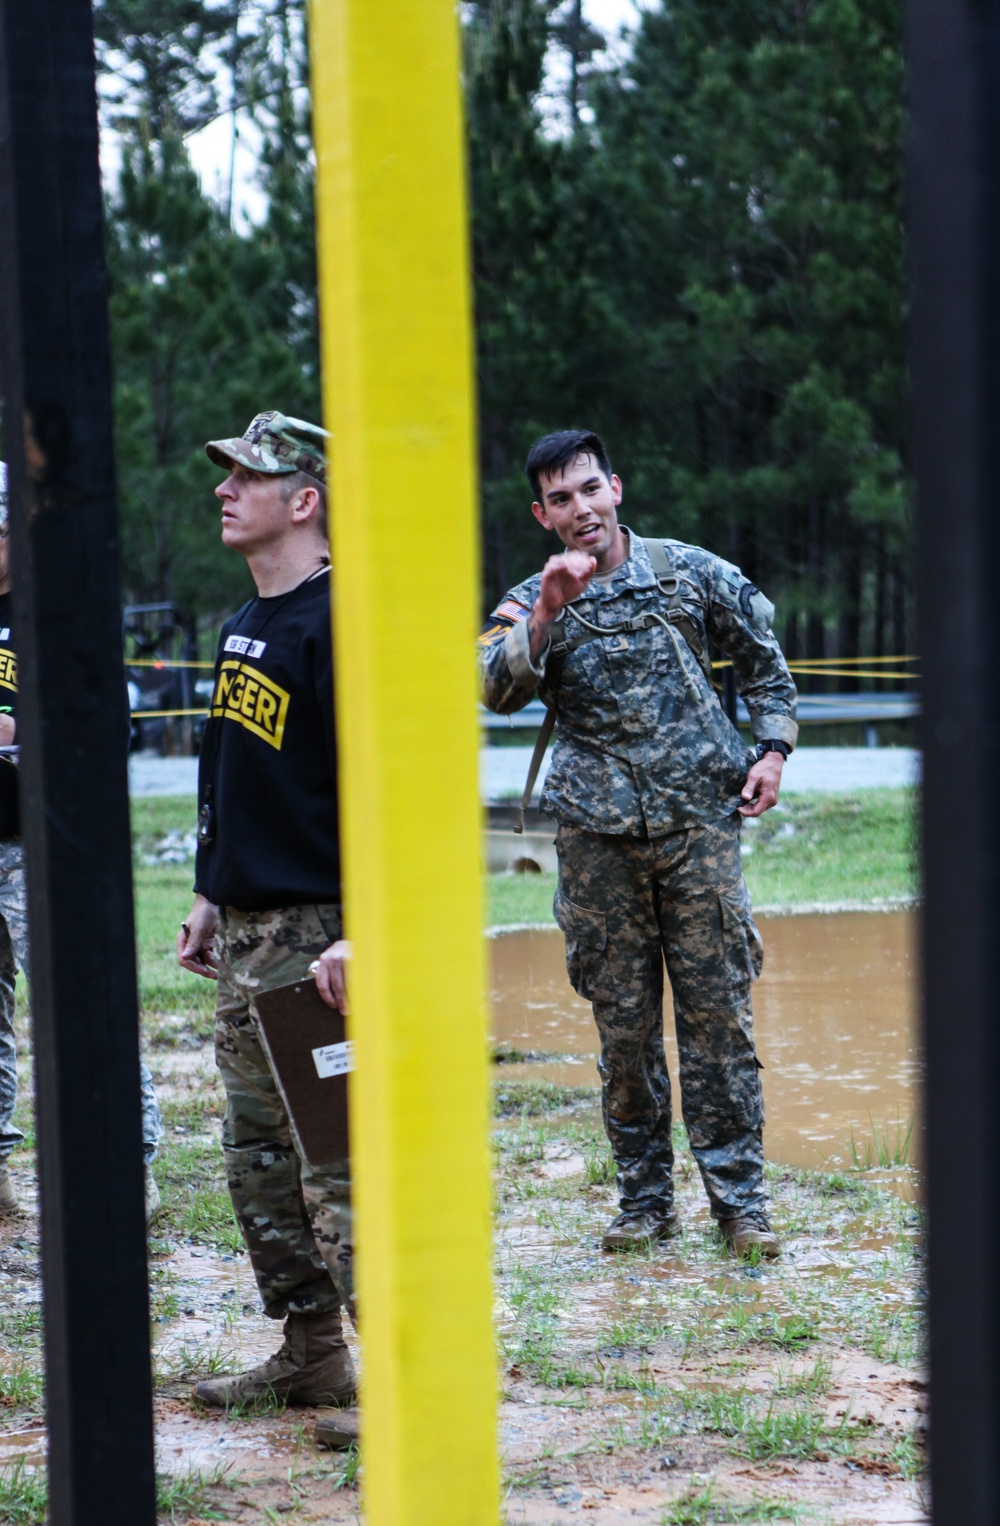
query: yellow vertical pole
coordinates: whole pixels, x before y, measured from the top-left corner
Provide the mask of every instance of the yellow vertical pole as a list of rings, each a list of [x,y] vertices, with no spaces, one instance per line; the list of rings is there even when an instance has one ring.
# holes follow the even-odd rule
[[[334,434],[332,534],[336,668],[347,931],[353,942],[351,1033],[357,1047],[352,1107],[363,1369],[362,1443],[366,1518],[372,1526],[484,1526],[497,1520],[496,1385],[491,1323],[487,1079],[483,992],[475,686],[472,654],[477,621],[478,554],[475,511],[470,316],[457,8],[454,0],[311,0],[311,44],[318,197],[325,419]]]

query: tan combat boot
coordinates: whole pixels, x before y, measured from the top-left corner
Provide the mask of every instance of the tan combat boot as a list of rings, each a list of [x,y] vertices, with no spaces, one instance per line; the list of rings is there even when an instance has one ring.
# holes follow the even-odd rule
[[[780,1243],[764,1213],[754,1213],[720,1221],[718,1227],[723,1239],[733,1254],[746,1259],[774,1259],[780,1256]]]
[[[662,1208],[652,1208],[644,1210],[623,1210],[609,1225],[602,1238],[603,1250],[624,1252],[646,1250],[654,1243],[674,1236],[680,1233],[679,1221],[675,1213]]]
[[[18,1206],[16,1195],[7,1166],[3,1164],[0,1168],[0,1215],[6,1215],[15,1212]]]
[[[282,1400],[291,1405],[313,1405],[348,1406],[356,1398],[356,1376],[351,1357],[343,1337],[341,1315],[339,1311],[316,1315],[290,1314],[285,1321],[283,1342],[278,1351],[264,1363],[240,1375],[202,1380],[194,1388],[194,1396],[205,1405],[228,1408],[264,1400]]]

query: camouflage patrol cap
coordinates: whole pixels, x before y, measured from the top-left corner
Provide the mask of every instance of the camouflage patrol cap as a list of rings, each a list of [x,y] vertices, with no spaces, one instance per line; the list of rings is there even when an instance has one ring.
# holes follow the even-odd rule
[[[206,444],[206,453],[214,463],[227,470],[236,462],[258,473],[279,475],[303,471],[326,484],[326,442],[330,437],[327,431],[317,425],[271,410],[260,413],[254,418],[242,437],[211,441]]]

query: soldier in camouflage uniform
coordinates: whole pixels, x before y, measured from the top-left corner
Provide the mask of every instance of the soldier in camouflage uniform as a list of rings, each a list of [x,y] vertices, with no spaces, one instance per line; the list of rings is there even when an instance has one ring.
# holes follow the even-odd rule
[[[672,987],[684,1119],[713,1213],[724,1239],[736,1253],[776,1255],[779,1247],[768,1220],[763,1174],[763,1103],[752,1026],[751,985],[761,971],[762,947],[740,866],[740,816],[757,816],[776,802],[782,766],[796,739],[795,688],[770,625],[773,608],[736,567],[697,547],[668,540],[650,548],[617,520],[622,491],[597,435],[566,430],[536,442],[527,460],[535,517],[567,547],[544,570],[508,592],[480,637],[484,700],[497,713],[513,713],[539,694],[555,716],[555,752],[541,800],[542,811],[556,819],[559,874],[554,914],[565,935],[570,983],[592,1003],[600,1038],[604,1123],[617,1165],[621,1211],[604,1236],[605,1249],[633,1249],[675,1233],[671,1090],[663,1050],[662,1011],[664,959]],[[752,753],[726,717],[703,667],[711,642],[729,657],[759,745]]]
[[[216,1059],[228,1096],[223,1138],[228,1182],[236,1213],[245,1235],[265,1309],[271,1317],[336,1313],[343,1303],[354,1322],[349,1162],[334,1162],[317,1169],[301,1153],[260,1042],[254,995],[310,976],[310,967],[341,938],[340,905],[330,903],[289,907],[254,913],[221,908],[217,941]]]
[[[222,541],[245,557],[259,592],[221,630],[212,707],[200,754],[196,901],[177,939],[183,967],[218,980],[215,1047],[227,1101],[222,1140],[229,1188],[267,1316],[284,1321],[284,1341],[274,1356],[246,1373],[198,1382],[195,1395],[205,1404],[227,1407],[270,1396],[295,1404],[349,1406],[355,1395],[356,1376],[343,1335],[342,1310],[356,1323],[353,1283],[349,1161],[308,1162],[261,1042],[256,995],[312,976],[328,1006],[346,1012],[342,937],[326,500],[325,432],[316,426],[271,411],[257,415],[242,438],[209,442],[207,454],[229,474],[216,490],[222,505]],[[342,1447],[354,1432],[343,1420],[325,1416],[316,1424],[316,1440]]]
[[[24,1136],[13,1124],[18,1089],[16,1040],[14,1024],[16,971],[19,966],[27,978],[30,970],[24,857],[19,828],[16,766],[10,761],[0,761],[0,1215],[16,1210],[17,1201],[8,1166],[9,1157]],[[11,578],[5,463],[0,462],[0,746],[13,745],[16,735],[17,659],[12,637]],[[160,1206],[159,1192],[151,1170],[161,1132],[159,1111],[151,1075],[143,1062],[141,1068],[143,1147],[144,1151],[146,1219],[150,1221]]]

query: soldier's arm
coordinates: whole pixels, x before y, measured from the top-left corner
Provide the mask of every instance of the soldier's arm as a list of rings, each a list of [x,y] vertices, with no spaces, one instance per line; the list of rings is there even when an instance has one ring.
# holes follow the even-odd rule
[[[180,964],[189,971],[211,979],[217,979],[217,967],[214,952],[214,940],[219,918],[219,909],[200,893],[196,893],[195,901],[177,936],[177,953]]]
[[[551,640],[551,628],[565,605],[583,593],[597,565],[594,557],[572,550],[549,558],[539,580],[536,592],[531,585],[521,585],[497,607],[480,636],[480,669],[484,702],[497,713],[510,713],[526,705],[534,696],[544,676]]]
[[[749,711],[753,735],[757,741],[776,740],[785,743],[791,752],[797,738],[795,685],[771,625],[775,609],[760,591],[733,566],[714,557],[705,569],[707,599],[706,620],[708,631],[718,648],[732,661],[737,689]]]
[[[533,698],[544,675],[547,644],[537,661],[531,654],[530,607],[508,596],[491,615],[478,638],[478,661],[483,699],[488,708],[498,713],[509,714],[522,708]]]

